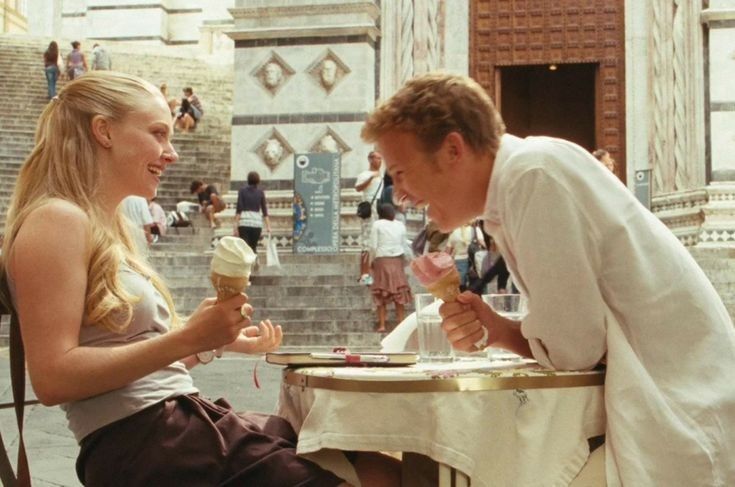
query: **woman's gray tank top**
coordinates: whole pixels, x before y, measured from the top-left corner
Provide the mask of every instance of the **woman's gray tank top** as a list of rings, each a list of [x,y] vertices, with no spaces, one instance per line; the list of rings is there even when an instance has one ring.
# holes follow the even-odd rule
[[[78,442],[94,431],[113,422],[131,415],[149,406],[171,397],[198,392],[186,367],[179,361],[118,389],[82,400],[60,405],[67,415],[68,426]],[[123,264],[120,269],[120,278],[126,290],[134,296],[140,296],[140,301],[135,304],[133,318],[128,328],[121,335],[97,326],[81,326],[79,344],[83,346],[106,347],[122,345],[156,337],[167,332],[171,321],[171,316],[165,301],[150,281]]]

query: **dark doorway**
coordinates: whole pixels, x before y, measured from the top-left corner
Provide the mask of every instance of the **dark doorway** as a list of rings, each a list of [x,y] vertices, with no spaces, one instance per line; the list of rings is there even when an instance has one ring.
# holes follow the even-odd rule
[[[579,64],[537,65],[500,67],[500,109],[509,133],[522,137],[530,135],[545,135],[563,138],[574,142],[591,151],[597,147],[596,136],[595,101],[597,64],[586,63]]]

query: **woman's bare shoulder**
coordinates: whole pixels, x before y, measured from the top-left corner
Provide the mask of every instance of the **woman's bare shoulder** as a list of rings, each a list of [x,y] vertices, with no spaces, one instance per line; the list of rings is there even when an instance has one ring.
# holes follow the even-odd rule
[[[86,238],[90,223],[89,217],[83,209],[71,202],[57,198],[53,198],[33,210],[26,216],[18,233],[16,244],[28,244],[36,240],[40,240],[47,243],[53,242],[55,246],[63,246],[63,242],[83,242]]]
[[[89,218],[86,212],[81,208],[75,204],[67,200],[56,198],[52,198],[28,214],[26,223],[29,223],[38,221],[54,225],[55,224],[72,225],[75,229],[79,226],[86,227],[89,223]]]
[[[39,267],[53,270],[58,275],[63,275],[61,270],[78,264],[84,266],[88,258],[90,220],[82,209],[72,203],[58,199],[53,199],[34,209],[26,216],[13,243],[10,270],[16,276],[35,271]]]

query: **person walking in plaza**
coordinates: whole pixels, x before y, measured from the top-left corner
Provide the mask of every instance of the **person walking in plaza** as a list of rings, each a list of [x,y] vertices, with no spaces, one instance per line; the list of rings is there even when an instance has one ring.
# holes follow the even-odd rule
[[[219,226],[216,214],[224,210],[227,206],[219,194],[215,185],[207,184],[200,180],[193,180],[190,186],[190,190],[191,194],[196,194],[199,202],[201,212],[205,214],[210,224],[211,229]]]
[[[250,247],[253,251],[257,253],[257,246],[262,233],[264,224],[268,235],[271,235],[271,229],[265,192],[258,187],[260,180],[259,174],[255,171],[250,171],[247,177],[247,185],[238,190],[238,195],[235,218],[235,231]]]
[[[111,59],[109,53],[98,43],[93,44],[92,59],[92,70],[112,70],[112,64]]]
[[[725,306],[701,268],[673,233],[637,201],[632,192],[583,148],[563,140],[547,137],[518,138],[506,133],[500,115],[481,86],[468,77],[436,73],[413,78],[369,116],[362,131],[365,142],[376,143],[393,178],[395,199],[428,206],[428,216],[447,232],[480,215],[487,231],[494,238],[518,289],[528,300],[528,313],[520,322],[502,318],[473,293],[464,291],[455,302],[442,304],[443,328],[456,349],[468,351],[487,346],[500,347],[537,360],[542,366],[562,370],[584,370],[606,365],[605,393],[606,427],[605,445],[593,452],[581,474],[596,471],[604,485],[648,486],[735,485],[735,382],[731,377],[735,364],[735,329]],[[489,338],[483,344],[484,328]]]
[[[373,281],[371,291],[377,314],[378,320],[377,332],[386,332],[386,324],[387,304],[394,303],[396,311],[396,325],[404,320],[405,306],[411,302],[412,296],[405,272],[404,252],[407,237],[405,224],[395,219],[395,207],[388,203],[383,203],[378,206],[377,213],[379,219],[372,224],[369,242],[369,248]]]
[[[362,201],[370,203],[371,207],[370,216],[363,218],[361,216],[361,244],[360,267],[360,275],[359,280],[361,284],[369,285],[372,284],[373,280],[369,272],[370,268],[368,240],[369,240],[372,223],[377,220],[377,202],[379,199],[383,184],[382,175],[382,159],[381,154],[375,151],[371,151],[368,156],[369,169],[362,172],[357,176],[355,184],[355,190],[362,193]]]
[[[51,41],[43,56],[44,60],[44,67],[47,84],[47,94],[49,100],[55,96],[56,96],[56,85],[60,74],[59,63],[59,51],[57,41]]]
[[[220,301],[207,297],[182,324],[165,283],[134,246],[119,206],[126,196],[154,197],[162,175],[179,158],[170,140],[173,129],[168,107],[158,88],[132,75],[98,70],[67,84],[44,110],[38,124],[35,147],[21,169],[9,209],[0,270],[3,294],[9,292],[18,314],[30,379],[35,393],[44,405],[62,405],[80,448],[76,471],[82,485],[107,486],[253,485],[278,487],[290,485],[325,486],[345,485],[344,481],[295,453],[296,436],[286,419],[268,415],[235,413],[225,400],[210,401],[199,394],[188,369],[211,361],[213,350],[223,347],[230,352],[257,354],[277,349],[282,339],[282,329],[266,320],[254,326],[248,297],[242,293]],[[377,467],[396,463],[369,462],[373,478],[390,471]],[[359,474],[363,459],[384,458],[359,452],[354,461]],[[381,478],[371,485],[398,485]]]
[[[71,42],[72,50],[67,56],[66,61],[66,66],[67,76],[69,80],[73,80],[88,71],[88,66],[86,58],[84,54],[81,50],[81,43],[78,41]]]

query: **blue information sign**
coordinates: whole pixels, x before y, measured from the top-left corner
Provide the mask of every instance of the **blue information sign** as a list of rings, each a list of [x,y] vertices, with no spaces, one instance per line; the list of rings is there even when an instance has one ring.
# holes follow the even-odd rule
[[[340,173],[341,161],[339,153],[303,153],[294,155],[293,240],[294,253],[315,254],[331,254],[339,252],[340,244]]]

